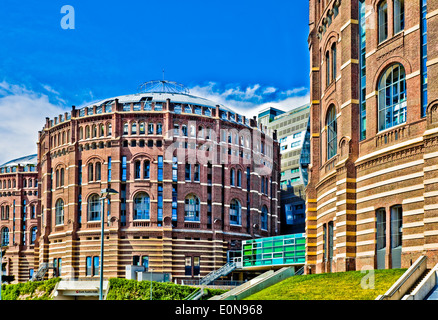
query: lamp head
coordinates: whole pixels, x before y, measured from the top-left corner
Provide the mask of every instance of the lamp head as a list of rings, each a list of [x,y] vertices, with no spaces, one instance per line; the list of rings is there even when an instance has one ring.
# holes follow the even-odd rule
[[[102,189],[101,192],[101,196],[102,198],[106,198],[110,196],[111,195],[117,194],[118,192],[116,190],[109,188],[105,189]]]

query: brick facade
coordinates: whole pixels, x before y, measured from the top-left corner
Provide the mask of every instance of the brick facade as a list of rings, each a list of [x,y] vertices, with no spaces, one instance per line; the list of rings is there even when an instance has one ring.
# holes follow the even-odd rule
[[[408,267],[420,254],[428,255],[430,265],[437,263],[438,236],[436,230],[438,226],[437,187],[437,135],[436,112],[437,86],[433,80],[438,69],[436,64],[438,52],[432,44],[436,42],[438,23],[438,1],[427,1],[427,69],[427,113],[423,114],[422,77],[425,70],[422,65],[422,35],[424,28],[422,17],[422,1],[387,1],[387,37],[383,40],[378,37],[384,33],[379,18],[379,6],[384,5],[384,1],[321,1],[311,0],[310,5],[310,23],[309,46],[311,57],[311,146],[312,156],[307,193],[306,231],[307,235],[307,272],[319,272],[359,270],[365,267],[379,268]],[[380,81],[385,73],[393,67],[405,75],[405,102],[394,105],[390,120],[379,112],[385,104],[385,99],[379,100]],[[331,106],[335,106],[337,123],[336,156],[327,159],[327,134],[326,113]],[[384,212],[386,233],[381,233],[386,242],[381,251],[378,238],[379,230],[378,212]],[[327,83],[327,72],[333,72],[333,67],[327,68],[327,57],[336,59],[336,78]],[[403,29],[397,33],[398,14],[396,14],[399,3],[404,4]],[[399,207],[402,212],[401,229],[393,221]],[[397,253],[396,236],[390,237],[401,230],[401,253]],[[397,123],[394,115],[404,109],[406,113],[405,119]],[[361,22],[365,27],[365,40],[361,44]],[[366,125],[361,127],[361,110],[366,116]],[[386,121],[393,121],[389,127],[381,127]],[[391,99],[396,96],[395,90],[392,86]],[[336,55],[330,49],[336,44]],[[333,225],[333,236],[329,233]],[[361,79],[364,89],[361,93]]]
[[[197,275],[194,264],[200,261],[199,274],[203,276],[225,264],[228,250],[239,250],[240,240],[279,234],[280,220],[278,216],[279,154],[278,143],[271,138],[276,135],[257,125],[255,119],[246,119],[226,108],[214,105],[195,105],[198,98],[183,94],[171,94],[166,100],[155,93],[124,96],[78,110],[74,106],[71,111],[52,120],[48,118],[38,140],[39,189],[41,196],[39,210],[40,224],[38,264],[61,259],[61,276],[71,278],[87,278],[86,257],[99,257],[100,247],[100,220],[90,220],[90,197],[109,187],[119,192],[111,197],[109,226],[105,226],[105,244],[104,277],[124,277],[126,265],[133,264],[134,257],[149,257],[149,267],[156,272],[170,273],[173,279],[190,279]],[[134,219],[136,196],[142,192],[150,197],[149,219]],[[186,197],[194,194],[200,201],[200,221],[186,221]],[[241,207],[241,219],[235,223],[230,222],[231,200],[239,200]],[[206,151],[206,145],[211,147],[206,154],[211,160],[211,165],[199,158],[192,160],[193,151]],[[56,220],[56,205],[60,199],[64,202],[62,223]],[[173,175],[173,155],[178,157],[177,180]],[[268,211],[266,227],[262,222],[261,213],[265,205]],[[144,175],[145,161],[150,161],[150,174],[147,179]],[[162,178],[158,171],[158,159],[163,156]],[[190,164],[190,179],[186,177],[186,163]],[[199,179],[195,179],[195,165],[199,167]],[[61,168],[64,172],[64,181],[58,184],[57,179],[61,179]],[[235,177],[234,186],[230,185],[232,169]],[[176,220],[172,213],[173,206],[177,207]],[[153,125],[153,132],[148,134],[149,124]],[[175,125],[179,125],[179,134],[175,135]],[[247,168],[249,168],[249,189],[247,185]],[[145,123],[145,133],[140,128],[140,123]],[[111,182],[108,178],[111,157]],[[100,166],[100,176],[96,177],[97,166]],[[126,158],[126,176],[122,168]],[[183,126],[187,126],[187,136],[184,136]],[[207,128],[213,130],[207,139]],[[157,215],[162,204],[162,216]],[[227,136],[232,132],[230,144]],[[162,199],[158,194],[162,186]],[[180,147],[172,152],[176,144]],[[261,189],[262,180],[266,188]],[[137,160],[140,166],[137,173]],[[241,140],[242,133],[247,135]],[[93,168],[93,175],[89,172]]]
[[[37,220],[38,197],[37,176],[37,171],[33,171],[36,165],[36,155],[33,155],[30,165],[21,162],[19,158],[0,167],[0,235],[7,234],[5,239],[0,239],[6,248],[2,263],[5,274],[10,275],[14,275],[14,282],[23,282],[29,280],[31,269],[35,270],[37,264],[37,260],[35,254],[38,250],[37,234],[34,229],[38,227]]]

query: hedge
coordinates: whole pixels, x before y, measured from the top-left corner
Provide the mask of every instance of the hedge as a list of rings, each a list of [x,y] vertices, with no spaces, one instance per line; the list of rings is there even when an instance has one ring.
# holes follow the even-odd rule
[[[51,300],[50,296],[57,282],[61,280],[60,278],[54,278],[44,281],[36,281],[34,282],[30,281],[16,284],[2,285],[2,299],[5,300]]]
[[[118,278],[112,278],[110,281],[110,288],[107,296],[107,300],[150,300],[150,289],[151,281],[144,281],[130,280]],[[182,300],[198,288],[175,284],[171,282],[162,283],[152,281],[152,300]],[[213,296],[222,294],[228,290],[214,289],[206,289],[207,293],[202,299],[207,299]]]

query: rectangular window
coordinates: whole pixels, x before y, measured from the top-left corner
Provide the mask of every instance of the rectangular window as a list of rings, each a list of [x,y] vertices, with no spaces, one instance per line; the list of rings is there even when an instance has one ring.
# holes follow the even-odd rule
[[[135,266],[139,266],[140,264],[140,256],[133,256],[133,265]]]
[[[402,245],[402,207],[400,206],[396,206],[391,208],[391,248],[401,247]]]
[[[376,220],[377,234],[376,233],[377,240],[377,250],[384,249],[386,246],[386,216],[385,209],[381,208],[383,209],[378,209],[376,213],[376,217],[377,221]]]
[[[99,262],[99,258],[100,257],[97,256],[93,257],[93,274],[94,276],[99,275],[99,269],[100,267]]]
[[[157,123],[156,130],[157,135],[161,135],[162,133],[162,125],[161,123]]]
[[[149,265],[149,257],[147,256],[142,256],[142,267],[143,265],[146,269],[147,272]]]
[[[122,164],[121,162],[122,170],[121,181],[126,181],[127,177],[127,158],[126,156],[122,156]]]
[[[200,257],[193,257],[193,275],[196,276],[200,274]]]
[[[172,159],[172,179],[175,183],[177,181],[178,177],[178,159],[175,155]]]
[[[177,184],[173,184],[172,187],[172,221],[176,221],[177,219],[177,205],[178,207],[177,198],[178,195],[177,190]]]
[[[185,164],[185,180],[187,181],[191,181],[191,165],[189,164]]]
[[[162,221],[163,217],[163,186],[164,185],[160,184],[158,186],[157,204],[157,219],[160,223]]]
[[[163,181],[163,156],[158,156],[158,169],[157,176],[159,182]]]
[[[194,167],[194,181],[195,181],[199,182],[200,180],[200,168],[199,164],[195,164]]]
[[[191,276],[192,274],[192,258],[190,257],[186,257],[185,260],[185,275]]]
[[[126,184],[121,184],[121,226],[126,226]]]
[[[422,117],[426,117],[426,110],[428,102],[427,89],[427,31],[427,0],[422,0],[421,17],[421,53],[422,61],[421,65],[422,79],[422,94],[421,98],[422,102]]]
[[[108,173],[107,171],[108,178],[108,182],[111,182],[111,157],[108,157]]]
[[[360,85],[360,120],[359,124],[360,130],[360,140],[364,140],[366,137],[366,20],[365,16],[366,12],[365,0],[359,0],[359,31],[360,43],[359,47],[360,69],[360,77],[359,81]]]

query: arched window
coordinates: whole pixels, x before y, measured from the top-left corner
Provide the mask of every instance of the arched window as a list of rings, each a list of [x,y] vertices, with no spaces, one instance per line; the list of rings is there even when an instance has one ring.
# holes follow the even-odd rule
[[[92,127],[92,136],[93,138],[97,137],[97,127],[98,126],[94,125]]]
[[[241,182],[242,172],[243,171],[239,170],[237,172],[237,187],[241,187]]]
[[[328,110],[326,118],[327,134],[327,160],[328,160],[335,156],[337,152],[337,126],[336,113],[336,109],[334,105],[331,105]]]
[[[64,168],[61,168],[60,171],[60,186],[64,186]]]
[[[129,127],[128,123],[124,123],[123,126],[123,135],[128,135],[129,131]]]
[[[383,1],[379,4],[378,9],[378,27],[379,39],[379,43],[387,39],[388,35],[388,10],[387,1]]]
[[[88,181],[93,181],[94,176],[93,171],[93,164],[91,163],[89,163],[88,168]]]
[[[235,169],[232,168],[230,171],[230,185],[233,186],[235,185]]]
[[[105,135],[105,128],[103,124],[100,124],[100,128],[99,132],[100,130],[99,134],[101,138],[102,137]]]
[[[58,225],[63,225],[64,223],[64,202],[62,199],[58,199],[55,206],[55,224]]]
[[[111,136],[112,134],[112,125],[113,124],[109,123],[107,125],[107,136]]]
[[[149,179],[150,177],[150,162],[149,160],[145,160],[144,163],[144,179]]]
[[[233,199],[230,204],[230,209],[229,213],[230,223],[232,225],[241,225],[241,205],[239,201],[235,199]]]
[[[135,179],[140,179],[141,173],[141,162],[137,160],[136,162],[135,160],[135,167],[134,165],[135,173]]]
[[[2,246],[8,246],[9,244],[9,229],[6,227],[5,226],[2,230],[1,235],[1,242]]]
[[[406,122],[406,83],[405,70],[402,65],[397,63],[392,65],[385,70],[379,81],[378,88],[379,123],[379,131],[401,124]]]
[[[132,135],[136,135],[137,133],[137,123],[135,122],[131,124],[131,133]]]
[[[3,205],[5,206],[1,206],[1,219],[4,220],[9,220],[9,205]]]
[[[330,54],[328,50],[326,53],[326,87],[328,87],[330,85],[331,81],[330,73],[331,68],[330,61]]]
[[[83,138],[83,127],[80,127],[79,130],[79,140],[82,140]]]
[[[199,222],[200,220],[200,202],[199,198],[192,194],[189,194],[185,199],[185,221],[194,221]]]
[[[96,181],[100,181],[101,179],[101,163],[99,162],[97,162],[95,168],[95,179]]]
[[[92,194],[88,199],[88,221],[98,221],[100,220],[101,206],[99,196],[96,194]]]
[[[261,229],[266,230],[267,230],[268,224],[268,210],[266,206],[264,206],[266,205],[262,206],[261,215]]]
[[[90,128],[91,127],[87,126],[85,128],[85,137],[86,139],[90,138]]]
[[[140,122],[139,125],[139,134],[145,134],[145,124],[144,122]]]
[[[150,198],[145,192],[141,192],[135,196],[134,201],[134,220],[145,219],[150,219]]]
[[[33,245],[35,244],[37,231],[37,227],[35,226],[36,227],[32,227],[30,237],[31,237],[30,240],[30,244]]]
[[[336,43],[333,43],[331,48],[332,62],[332,73],[331,80],[334,81],[336,80],[336,74],[337,76],[336,67],[337,69],[336,62],[336,54],[337,56],[336,47]]]
[[[404,29],[404,0],[394,0],[393,6],[394,14],[393,13],[394,19],[394,34],[396,34]]]

